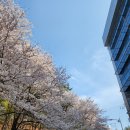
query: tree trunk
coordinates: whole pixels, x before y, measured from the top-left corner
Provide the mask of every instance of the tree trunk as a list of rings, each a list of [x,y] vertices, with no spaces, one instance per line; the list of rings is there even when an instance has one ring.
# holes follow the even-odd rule
[[[18,114],[18,115],[17,114],[14,116],[13,124],[12,124],[12,127],[11,130],[19,130],[17,129],[18,121],[21,114]],[[16,116],[17,115],[17,116]]]

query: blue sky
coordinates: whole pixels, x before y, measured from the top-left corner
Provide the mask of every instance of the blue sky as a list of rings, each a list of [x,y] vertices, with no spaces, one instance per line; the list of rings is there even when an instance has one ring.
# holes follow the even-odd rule
[[[71,75],[70,84],[76,94],[83,98],[87,97],[91,97],[102,109],[106,111],[104,114],[110,118],[118,119],[120,117],[124,126],[128,126],[128,118],[125,109],[119,109],[124,105],[115,74],[113,68],[107,49],[103,45],[102,37],[105,24],[110,4],[110,0],[36,0],[16,0],[25,11],[29,19],[32,23],[33,27],[32,41],[37,43],[43,50],[45,50],[51,54],[53,58],[56,65],[61,66],[67,68],[67,72]],[[109,123],[114,130],[116,127],[120,130],[119,123],[113,121]]]

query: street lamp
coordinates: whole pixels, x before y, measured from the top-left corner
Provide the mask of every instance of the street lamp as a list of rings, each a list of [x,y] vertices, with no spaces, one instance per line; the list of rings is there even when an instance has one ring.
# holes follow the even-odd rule
[[[118,119],[108,119],[108,121],[113,121],[114,120],[118,122],[119,124],[120,122],[121,128],[123,130],[123,126],[120,118]]]

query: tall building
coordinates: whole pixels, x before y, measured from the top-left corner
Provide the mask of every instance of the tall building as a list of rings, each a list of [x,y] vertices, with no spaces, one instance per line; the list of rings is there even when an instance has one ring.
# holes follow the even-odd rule
[[[130,117],[130,0],[112,0],[108,15],[108,16],[105,27],[103,36],[103,40],[104,44],[108,49],[110,53],[111,59],[113,63],[115,71],[115,73],[117,76],[117,77],[122,95],[126,106],[129,117]]]

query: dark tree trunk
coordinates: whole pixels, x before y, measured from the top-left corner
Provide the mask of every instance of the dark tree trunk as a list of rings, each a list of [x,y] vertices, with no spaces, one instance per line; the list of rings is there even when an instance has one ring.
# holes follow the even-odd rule
[[[18,114],[18,115],[17,114],[14,116],[13,124],[12,124],[12,127],[11,130],[19,130],[17,129],[18,121],[21,114]],[[16,116],[17,115],[17,116]]]

